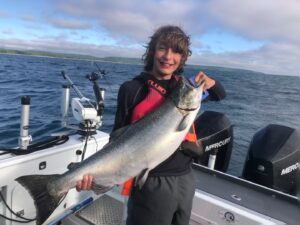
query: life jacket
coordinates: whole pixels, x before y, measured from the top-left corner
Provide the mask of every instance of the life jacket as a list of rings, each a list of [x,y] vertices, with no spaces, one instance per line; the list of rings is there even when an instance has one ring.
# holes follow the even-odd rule
[[[167,92],[163,87],[158,84],[152,79],[150,78],[153,76],[149,76],[139,76],[138,79],[142,79],[140,78],[143,77],[144,81],[146,84],[148,88],[148,92],[146,96],[141,102],[136,105],[132,112],[131,120],[131,124],[139,120],[155,109],[163,103],[168,93]],[[185,138],[184,141],[194,145],[199,146],[195,130],[194,124],[193,124],[190,129]],[[131,191],[132,186],[135,178],[131,178],[124,183],[123,188],[121,194],[127,196],[129,196]],[[181,79],[178,75],[174,75],[171,79],[175,79],[175,83],[176,82],[180,79]]]

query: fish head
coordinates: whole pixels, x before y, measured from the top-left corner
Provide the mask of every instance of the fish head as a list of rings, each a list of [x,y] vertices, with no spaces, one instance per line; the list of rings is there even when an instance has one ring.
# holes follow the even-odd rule
[[[197,86],[193,85],[191,81],[185,77],[181,77],[183,78],[179,79],[177,87],[172,92],[170,97],[171,97],[176,107],[181,110],[186,111],[191,111],[198,110],[201,105],[201,101],[203,92],[204,82]]]

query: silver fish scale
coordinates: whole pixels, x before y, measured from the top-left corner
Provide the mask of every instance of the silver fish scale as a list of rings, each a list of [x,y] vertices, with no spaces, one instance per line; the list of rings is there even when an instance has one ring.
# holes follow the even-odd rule
[[[123,203],[107,195],[104,195],[101,197],[92,204],[86,208],[77,213],[77,216],[91,223],[91,224],[100,225],[119,225],[122,223],[123,207]]]

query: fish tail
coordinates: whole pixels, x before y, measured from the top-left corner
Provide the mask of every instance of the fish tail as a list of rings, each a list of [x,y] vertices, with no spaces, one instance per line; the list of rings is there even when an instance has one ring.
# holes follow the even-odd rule
[[[52,175],[32,175],[22,176],[16,179],[16,181],[20,183],[30,194],[34,201],[34,202],[36,209],[36,224],[39,225],[43,224],[57,207],[61,202],[67,193],[65,193],[55,196],[50,195],[48,192],[47,188],[47,184],[52,180],[57,178],[61,175],[54,174]]]

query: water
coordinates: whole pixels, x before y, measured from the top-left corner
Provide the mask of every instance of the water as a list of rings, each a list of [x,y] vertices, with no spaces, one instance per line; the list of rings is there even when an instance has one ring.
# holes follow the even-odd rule
[[[27,94],[31,97],[30,120],[30,133],[33,137],[34,142],[44,139],[52,133],[62,131],[61,124],[60,106],[62,90],[61,86],[65,83],[60,73],[64,70],[87,98],[94,99],[92,84],[84,76],[96,70],[95,65],[89,61],[12,55],[0,55],[0,147],[16,147],[19,133],[21,108],[20,103],[20,97]],[[228,173],[240,176],[249,145],[254,134],[260,129],[272,123],[300,129],[300,78],[298,77],[268,75],[242,70],[211,68],[202,68],[205,72],[221,82],[227,91],[227,98],[220,102],[210,102],[203,104],[201,111],[210,110],[224,113],[234,125],[234,147]],[[108,72],[106,78],[99,81],[100,86],[106,89],[104,121],[102,130],[108,132],[112,129],[116,107],[117,93],[120,84],[139,74],[143,68],[139,65],[117,64],[105,62],[99,65]],[[193,76],[200,68],[188,68],[185,72],[187,76]],[[73,90],[71,96],[75,96]]]

